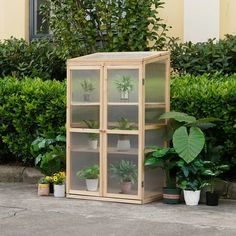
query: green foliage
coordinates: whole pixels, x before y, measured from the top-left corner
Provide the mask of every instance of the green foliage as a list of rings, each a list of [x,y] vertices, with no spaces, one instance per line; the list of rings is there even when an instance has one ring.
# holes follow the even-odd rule
[[[218,118],[219,121],[214,129],[208,129],[206,132],[207,136],[215,137],[216,141],[215,145],[223,145],[224,147],[222,159],[223,160],[233,165],[233,161],[236,157],[236,129],[233,128],[236,122],[236,75],[227,76],[223,76],[219,74],[216,74],[212,76],[208,75],[204,75],[196,77],[188,75],[179,77],[174,77],[171,82],[171,109],[176,110],[190,114],[196,117],[202,122],[202,117],[213,117]]]
[[[129,76],[123,76],[123,77],[116,81],[115,81],[118,91],[123,92],[129,92],[133,90],[133,84]]]
[[[90,166],[82,169],[77,172],[76,175],[81,179],[98,179],[99,177],[99,166],[97,165],[92,165],[94,166]]]
[[[132,125],[127,118],[121,117],[118,121],[118,125],[117,129],[122,130],[132,130],[136,128]]]
[[[226,35],[226,38],[218,41],[211,39],[206,42],[197,43],[195,44],[191,42],[179,43],[175,40],[170,44],[171,56],[171,65],[174,71],[180,74],[188,73],[194,75],[201,75],[205,73],[213,74],[217,72],[220,72],[224,74],[232,74],[236,72],[236,36],[230,35]]]
[[[10,76],[14,76],[18,78],[29,77],[39,77],[45,80],[50,79],[64,80],[66,76],[65,69],[65,61],[59,58],[57,51],[58,47],[52,42],[46,39],[35,40],[29,43],[22,39],[11,38],[0,42],[0,77]]]
[[[162,8],[164,3],[160,0],[113,0],[109,1],[101,0],[84,0],[80,1],[76,0],[69,0],[65,1],[57,0],[46,0],[44,5],[41,7],[41,11],[45,18],[49,20],[50,29],[56,42],[60,45],[61,54],[62,58],[72,57],[91,53],[99,51],[145,51],[151,49],[157,50],[163,48],[166,43],[166,33],[168,28],[161,20],[158,13],[159,9]],[[147,42],[152,40],[152,43]]]
[[[98,129],[99,127],[99,125],[97,121],[93,120],[83,120],[83,121],[87,126],[88,128],[93,129]],[[88,135],[91,140],[97,140],[99,136],[99,134],[97,133],[89,133]]]
[[[87,79],[88,80],[82,80],[80,84],[82,88],[84,91],[85,92],[92,92],[95,88],[93,83],[91,82],[93,81],[91,81]]]
[[[144,162],[145,166],[152,167],[156,167],[160,166],[164,169],[166,178],[166,186],[170,188],[175,188],[176,186],[175,173],[173,176],[173,169],[178,165],[176,164],[179,159],[179,158],[174,148],[167,148],[163,147],[151,146],[152,147],[147,147],[148,152],[145,155],[145,160]]]
[[[130,161],[122,160],[119,164],[115,165],[111,164],[110,166],[110,170],[113,174],[115,176],[119,178],[120,180],[120,182],[128,182],[135,183],[137,180],[137,176],[138,172],[137,170],[137,166]]]
[[[40,136],[35,139],[32,143],[31,150],[32,156],[36,156],[35,161],[35,166],[39,168],[42,173],[46,175],[53,175],[53,174],[62,170],[65,170],[66,162],[66,140],[65,136],[61,135],[59,135],[55,137],[51,133],[44,136]]]
[[[25,163],[32,164],[34,163],[34,157],[30,151],[31,144],[39,134],[52,133],[56,136],[59,134],[65,134],[66,102],[65,93],[66,95],[66,89],[65,82],[51,81],[43,81],[37,78],[33,79],[27,78],[20,80],[14,78],[8,77],[1,80],[0,81],[0,140],[6,146],[10,153],[17,157],[19,161],[23,160]]]

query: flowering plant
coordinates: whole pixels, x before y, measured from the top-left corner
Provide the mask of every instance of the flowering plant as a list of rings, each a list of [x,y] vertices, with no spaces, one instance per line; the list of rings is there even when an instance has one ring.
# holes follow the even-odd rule
[[[40,178],[38,182],[40,184],[48,184],[52,182],[52,177],[50,176],[45,176],[41,178]]]
[[[65,182],[65,172],[59,172],[54,174],[53,173],[52,180],[53,178],[53,183],[57,185],[63,185]]]

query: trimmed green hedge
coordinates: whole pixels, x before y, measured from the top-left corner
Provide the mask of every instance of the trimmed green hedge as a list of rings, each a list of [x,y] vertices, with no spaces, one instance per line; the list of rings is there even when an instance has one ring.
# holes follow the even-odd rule
[[[217,72],[221,72],[223,74],[231,74],[236,73],[236,36],[232,35],[226,35],[226,38],[218,41],[211,39],[207,42],[191,43],[193,42],[179,43],[175,40],[170,44],[171,56],[171,63],[172,69],[176,72],[180,74],[184,74],[188,73],[194,75],[201,75],[205,73],[213,74]]]
[[[56,79],[61,81],[65,79],[66,75],[66,67],[65,60],[61,59],[58,52],[58,47],[54,43],[47,39],[35,40],[29,43],[22,39],[11,38],[0,42],[0,77],[11,76],[15,76],[20,79],[24,77],[39,77],[45,80],[50,79]]]
[[[233,127],[236,123],[236,74],[229,76],[222,76],[219,74],[215,74],[214,76],[204,75],[196,77],[188,75],[179,77],[173,77],[171,83],[171,110],[181,111],[196,116],[197,118],[206,117],[214,117],[222,120],[212,131],[212,135],[216,138],[217,144],[224,145],[225,149],[224,158],[228,160],[231,163],[236,163],[236,128]]]
[[[66,92],[66,87],[65,82],[53,81],[43,81],[38,78],[33,79],[27,78],[20,80],[10,77],[6,77],[0,81],[0,146],[6,147],[8,151],[22,161],[29,164],[33,164],[33,158],[30,153],[30,147],[32,142],[39,134],[43,134],[48,132],[52,132],[56,134],[65,134],[66,110],[66,100],[65,96]]]

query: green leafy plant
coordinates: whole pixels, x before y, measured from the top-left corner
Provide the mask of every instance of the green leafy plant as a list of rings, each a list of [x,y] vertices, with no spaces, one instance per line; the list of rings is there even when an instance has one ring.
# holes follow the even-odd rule
[[[205,138],[204,134],[201,129],[207,129],[216,125],[210,122],[218,120],[214,118],[206,118],[197,120],[195,117],[187,115],[188,114],[178,112],[170,111],[172,112],[167,112],[160,116],[160,119],[173,119],[175,123],[169,126],[172,127],[173,141],[173,146],[178,155],[187,163],[191,162],[199,155],[203,148],[205,143]]]
[[[169,27],[161,20],[159,13],[159,9],[163,7],[164,3],[160,0],[143,0],[125,1],[121,0],[113,1],[105,1],[101,0],[95,1],[91,0],[81,1],[67,0],[69,1],[51,0],[46,0],[41,7],[41,11],[44,16],[45,20],[48,20],[54,41],[58,44],[61,51],[61,57],[65,58],[88,54],[93,52],[102,51],[144,51],[152,49],[155,50],[161,49],[167,44],[167,37],[166,33]]]
[[[95,88],[95,87],[91,80],[87,79],[83,80],[80,82],[80,84],[81,86],[85,93],[86,92],[91,93]]]
[[[32,143],[32,150],[31,148],[32,153],[36,154],[37,156],[35,160],[35,166],[39,168],[43,174],[49,175],[53,175],[55,173],[65,169],[66,161],[66,141],[65,136],[59,135],[54,138],[47,138],[40,136],[35,139]]]
[[[121,183],[122,182],[128,182],[135,183],[137,180],[137,166],[130,161],[122,160],[120,163],[115,165],[111,164],[110,166],[110,170],[114,176],[118,177]]]
[[[41,178],[40,178],[38,182],[40,184],[47,184],[51,183],[51,177],[49,176],[45,176]]]
[[[81,179],[98,179],[99,177],[99,166],[97,165],[92,165],[94,166],[89,166],[82,169],[77,172],[76,175]]]
[[[117,129],[122,130],[131,130],[136,129],[129,121],[127,118],[123,117],[121,117],[118,121],[118,127],[116,127]]]
[[[82,121],[86,124],[88,128],[93,129],[98,129],[99,127],[99,125],[97,121],[93,120],[84,120]],[[90,140],[97,140],[99,138],[99,134],[97,133],[89,133],[88,135]]]
[[[61,172],[54,173],[52,177],[53,181],[54,184],[57,185],[61,185],[65,184],[65,181],[66,177],[65,172],[61,171]]]
[[[131,78],[128,76],[124,76],[120,79],[115,81],[116,85],[116,88],[119,90],[117,91],[124,92],[131,92],[133,89],[133,84]]]
[[[174,148],[165,147],[151,146],[152,147],[147,147],[145,148],[149,151],[145,154],[145,160],[144,162],[145,166],[152,167],[156,167],[160,166],[165,171],[166,183],[166,187],[171,188],[175,188],[176,186],[176,174],[174,169],[175,169],[177,165],[177,161],[180,159],[177,154]]]

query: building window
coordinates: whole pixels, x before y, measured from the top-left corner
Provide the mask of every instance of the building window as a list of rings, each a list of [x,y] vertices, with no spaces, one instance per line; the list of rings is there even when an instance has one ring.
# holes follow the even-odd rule
[[[29,28],[30,36],[30,40],[32,40],[36,38],[39,38],[44,37],[49,35],[49,26],[47,22],[42,23],[43,18],[41,14],[40,13],[40,5],[44,3],[45,0],[30,0],[30,8],[29,6],[30,12],[30,20],[29,24],[30,30]]]

